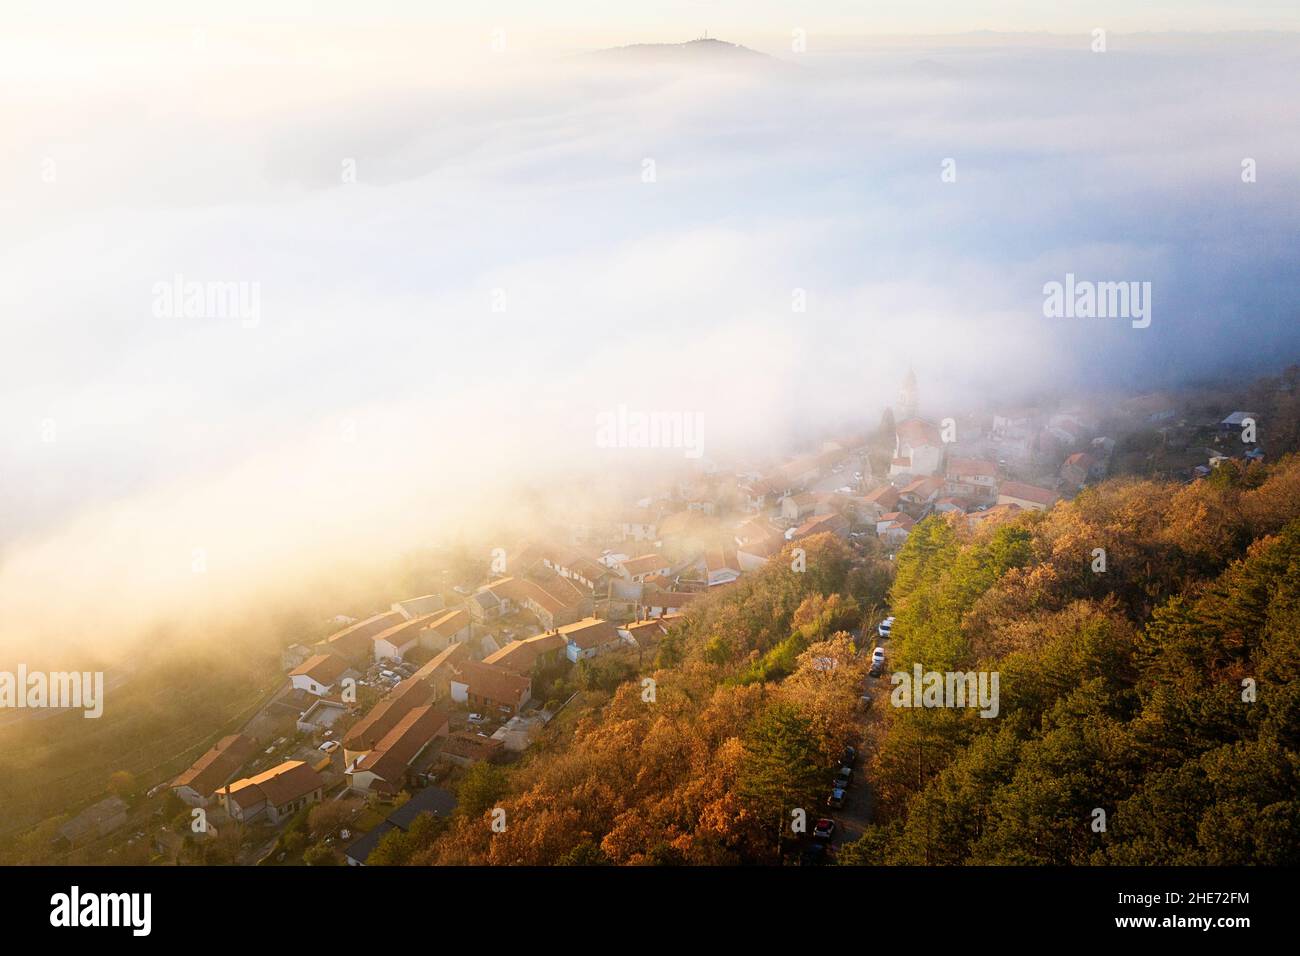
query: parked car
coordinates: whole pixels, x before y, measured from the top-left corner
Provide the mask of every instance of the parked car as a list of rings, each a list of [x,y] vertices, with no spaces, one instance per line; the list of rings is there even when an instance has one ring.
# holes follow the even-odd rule
[[[843,788],[847,788],[852,781],[853,771],[852,767],[846,766],[841,766],[836,777],[837,785]]]
[[[868,675],[873,678],[878,678],[882,676],[883,672],[883,662],[873,663]]]
[[[330,740],[319,745],[318,749],[323,752],[327,753],[331,753],[338,749],[340,745],[338,741]]]
[[[845,789],[836,786],[832,791],[827,800],[827,806],[834,809],[842,808],[845,797]]]
[[[467,719],[468,723],[477,725],[482,724],[487,722],[487,718],[485,715],[478,713],[470,713]]]
[[[877,628],[878,634],[881,639],[887,639],[890,635],[893,623],[895,619],[893,616],[889,616],[879,623]]]
[[[813,866],[826,864],[827,858],[827,846],[823,843],[812,843],[801,852],[799,860],[799,865],[804,866]]]
[[[828,841],[833,838],[836,828],[836,824],[834,820],[827,818],[822,818],[817,821],[813,833],[814,840]]]
[[[841,763],[846,766],[852,767],[856,765],[858,754],[856,748],[850,745],[845,747],[843,753]]]
[[[872,660],[873,666],[878,664],[883,665],[885,658],[885,650],[878,646],[872,651]]]

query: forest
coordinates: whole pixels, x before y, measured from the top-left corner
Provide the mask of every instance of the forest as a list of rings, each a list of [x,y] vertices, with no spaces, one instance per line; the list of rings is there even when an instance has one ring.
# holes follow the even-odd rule
[[[515,865],[774,864],[791,860],[790,810],[821,808],[829,771],[846,740],[863,737],[874,808],[863,836],[839,850],[838,864],[1293,864],[1300,861],[1300,457],[1270,465],[1225,463],[1207,480],[1184,484],[1124,478],[1104,482],[1045,513],[1022,513],[999,524],[932,517],[918,524],[896,559],[825,536],[805,541],[806,562],[783,557],[693,607],[638,675],[611,689],[588,691],[547,739],[516,766],[478,768],[462,783],[460,808],[452,818],[390,837],[371,863]],[[867,665],[851,634],[894,613],[889,669],[997,671],[1002,697],[995,720],[969,710],[890,707],[883,691],[865,722],[856,707]],[[488,825],[499,808],[506,826]]]

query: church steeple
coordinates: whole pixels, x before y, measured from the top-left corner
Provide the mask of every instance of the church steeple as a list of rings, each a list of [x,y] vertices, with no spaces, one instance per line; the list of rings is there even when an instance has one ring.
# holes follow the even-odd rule
[[[904,378],[899,398],[899,421],[916,418],[919,410],[919,394],[916,376],[910,365]]]

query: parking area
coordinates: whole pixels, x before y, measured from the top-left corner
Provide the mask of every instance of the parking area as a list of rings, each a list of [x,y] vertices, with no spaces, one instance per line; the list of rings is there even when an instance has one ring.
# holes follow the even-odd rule
[[[871,665],[869,675],[858,692],[871,700],[862,702],[858,732],[847,743],[839,770],[832,773],[833,780],[828,780],[828,796],[832,799],[820,805],[817,816],[809,824],[814,830],[798,849],[801,864],[814,865],[827,861],[823,852],[817,849],[816,843],[829,847],[831,857],[845,844],[854,842],[862,836],[874,813],[874,792],[866,773],[868,735],[866,731],[873,710],[887,700],[888,682],[885,675],[885,654],[883,647],[892,629],[893,617],[888,617],[868,631],[876,639],[861,646],[859,654],[870,655]],[[833,821],[834,825],[828,839],[815,825],[824,819]]]

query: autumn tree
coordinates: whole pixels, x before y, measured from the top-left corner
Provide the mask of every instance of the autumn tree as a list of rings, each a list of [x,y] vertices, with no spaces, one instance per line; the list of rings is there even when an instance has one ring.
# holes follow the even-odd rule
[[[806,812],[817,806],[828,777],[826,765],[820,758],[819,740],[810,723],[791,703],[775,702],[755,721],[744,741],[745,758],[741,768],[739,792],[762,820],[768,821],[775,848],[779,849],[781,838],[790,824],[792,810],[801,809]]]

